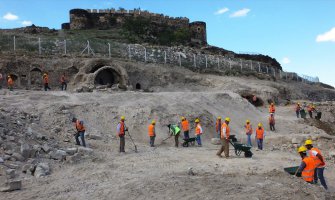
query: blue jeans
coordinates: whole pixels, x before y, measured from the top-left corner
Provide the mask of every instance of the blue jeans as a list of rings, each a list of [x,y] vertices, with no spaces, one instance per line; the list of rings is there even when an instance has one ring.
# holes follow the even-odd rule
[[[189,131],[184,131],[184,139],[189,139]]]
[[[81,131],[83,132],[77,132],[76,136],[75,134],[76,144],[79,145],[80,145],[79,137],[80,137],[82,142],[82,146],[86,147],[85,141],[84,137],[85,131]]]
[[[247,134],[247,144],[248,146],[252,146],[251,138],[251,134]]]
[[[196,136],[196,140],[198,144],[198,145],[202,145],[201,142],[201,136],[199,135]]]
[[[324,169],[326,168],[322,167],[324,168],[316,168],[315,170],[314,179],[314,183],[317,183],[318,181],[319,178],[320,180],[320,182],[323,187],[327,190],[328,189],[323,173],[324,175]]]
[[[258,149],[263,150],[263,139],[257,139],[257,141]]]

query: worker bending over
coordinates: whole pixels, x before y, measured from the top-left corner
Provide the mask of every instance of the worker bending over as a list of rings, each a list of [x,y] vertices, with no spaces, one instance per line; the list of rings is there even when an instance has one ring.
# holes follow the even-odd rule
[[[312,184],[313,182],[315,170],[315,162],[313,158],[307,156],[307,149],[305,146],[301,146],[298,150],[298,152],[300,155],[302,159],[302,161],[296,173],[299,172],[303,173],[302,174],[302,178],[307,182]]]
[[[169,130],[169,134],[170,132],[171,136],[174,136],[175,140],[175,147],[177,147],[178,149],[179,143],[180,128],[176,125],[174,124],[170,124],[168,126]]]

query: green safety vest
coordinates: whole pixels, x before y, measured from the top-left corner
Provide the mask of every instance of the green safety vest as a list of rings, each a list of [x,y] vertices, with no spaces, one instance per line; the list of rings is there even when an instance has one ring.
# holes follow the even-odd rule
[[[172,133],[174,136],[180,133],[180,128],[176,125],[171,125],[170,128],[172,132]]]

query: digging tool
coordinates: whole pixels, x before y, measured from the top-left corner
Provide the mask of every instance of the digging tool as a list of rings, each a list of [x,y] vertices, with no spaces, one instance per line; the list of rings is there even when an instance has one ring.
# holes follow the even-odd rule
[[[134,146],[136,154],[138,152],[137,149],[137,147],[132,138],[128,130],[125,132],[127,132]]]

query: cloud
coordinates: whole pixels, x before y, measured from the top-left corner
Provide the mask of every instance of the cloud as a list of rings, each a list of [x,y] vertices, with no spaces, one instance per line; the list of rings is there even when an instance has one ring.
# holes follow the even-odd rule
[[[289,58],[288,57],[284,57],[282,60],[282,63],[285,64],[289,64],[291,62]]]
[[[316,42],[335,42],[335,28],[334,26],[331,30],[322,34],[319,34],[316,39]]]
[[[20,23],[24,26],[28,26],[32,25],[32,21],[25,20]]]
[[[213,14],[217,15],[220,15],[225,13],[229,11],[229,9],[225,7],[225,8],[220,9]]]
[[[9,12],[7,14],[3,16],[3,19],[13,21],[19,19],[19,17],[18,16],[13,14]]]
[[[245,8],[240,10],[239,10],[235,12],[230,15],[231,18],[239,17],[243,17],[247,16],[247,15],[251,10],[247,8]]]

